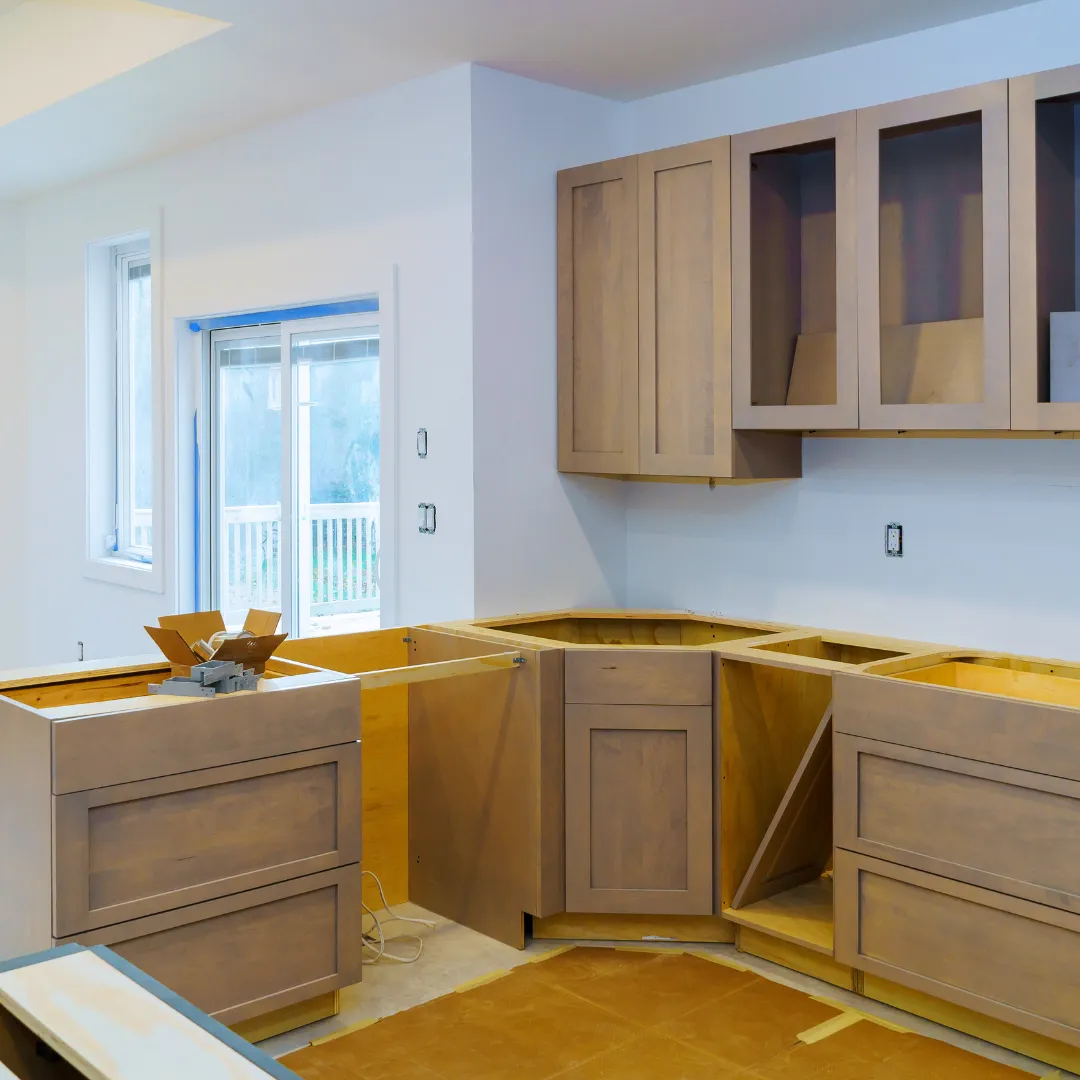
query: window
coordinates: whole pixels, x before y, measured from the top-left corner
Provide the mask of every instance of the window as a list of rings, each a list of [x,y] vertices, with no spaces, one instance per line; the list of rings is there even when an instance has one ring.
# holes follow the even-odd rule
[[[157,233],[134,233],[89,244],[87,251],[87,450],[87,574],[92,577],[155,591],[162,589],[160,522],[154,521],[159,480],[156,377],[159,330],[152,304],[152,236]]]
[[[151,302],[150,256],[147,243],[136,243],[113,247],[113,266],[116,291],[115,375],[116,397],[115,444],[116,490],[113,553],[140,562],[152,562],[153,542],[153,472]]]

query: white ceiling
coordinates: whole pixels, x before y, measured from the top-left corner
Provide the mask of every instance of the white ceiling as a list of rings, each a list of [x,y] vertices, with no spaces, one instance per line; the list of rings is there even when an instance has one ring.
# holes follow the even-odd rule
[[[227,28],[0,127],[0,199],[16,197],[191,146],[288,115],[467,61],[475,61],[543,80],[624,100],[1033,2],[1029,0],[166,0],[169,7],[232,24]],[[0,0],[0,26],[12,17],[13,0]],[[95,0],[37,0],[52,3],[84,4]]]

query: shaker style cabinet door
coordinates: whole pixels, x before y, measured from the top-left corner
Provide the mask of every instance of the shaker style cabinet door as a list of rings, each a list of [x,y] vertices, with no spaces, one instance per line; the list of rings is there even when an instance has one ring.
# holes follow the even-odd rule
[[[1078,231],[1080,216],[1077,211],[1077,124],[1080,118],[1080,66],[1011,79],[1009,84],[1011,317],[1012,327],[1012,428],[1023,430],[1080,431],[1080,276],[1077,271]]]
[[[859,376],[861,429],[1006,429],[1010,427],[1009,207],[1008,86],[1004,80],[858,111]]]
[[[732,137],[732,387],[735,428],[786,431],[858,428],[858,364],[856,158],[856,115],[854,111],[742,134]]]
[[[710,706],[567,705],[565,714],[566,878],[566,910],[573,912],[656,914],[711,914],[713,910],[712,710]]]
[[[643,475],[721,477],[732,476],[730,368],[730,140],[726,137],[640,156],[639,160],[640,408],[640,470]]]
[[[558,468],[565,472],[631,475],[639,472],[638,391],[638,159],[627,158],[560,172],[558,182]]]

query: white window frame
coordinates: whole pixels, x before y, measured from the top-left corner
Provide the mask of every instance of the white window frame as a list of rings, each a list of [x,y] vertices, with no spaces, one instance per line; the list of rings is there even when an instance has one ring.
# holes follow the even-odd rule
[[[166,571],[173,548],[169,533],[173,520],[165,501],[167,473],[165,447],[169,434],[164,414],[166,396],[163,369],[162,215],[159,207],[129,220],[124,232],[124,221],[105,222],[98,239],[88,240],[86,248],[86,356],[85,375],[86,497],[84,578],[160,594],[166,593]],[[152,482],[153,547],[152,562],[137,558],[119,549],[115,530],[118,526],[118,397],[118,309],[116,250],[134,245],[145,252],[149,245],[151,296],[152,443],[153,447]],[[104,232],[112,224],[113,234]]]
[[[112,247],[116,318],[114,333],[116,401],[115,412],[115,467],[116,479],[114,556],[120,559],[152,566],[154,547],[136,544],[130,529],[133,520],[135,473],[134,459],[135,453],[132,417],[133,370],[129,338],[130,314],[128,276],[131,269],[138,266],[151,267],[149,238]],[[151,310],[154,304],[153,287],[151,273]]]

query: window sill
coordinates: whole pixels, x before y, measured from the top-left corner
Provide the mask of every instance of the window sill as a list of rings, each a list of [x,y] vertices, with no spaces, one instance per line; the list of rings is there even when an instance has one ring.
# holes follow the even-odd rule
[[[164,592],[159,566],[121,557],[107,556],[87,559],[84,574],[88,578],[126,587],[157,593]]]

